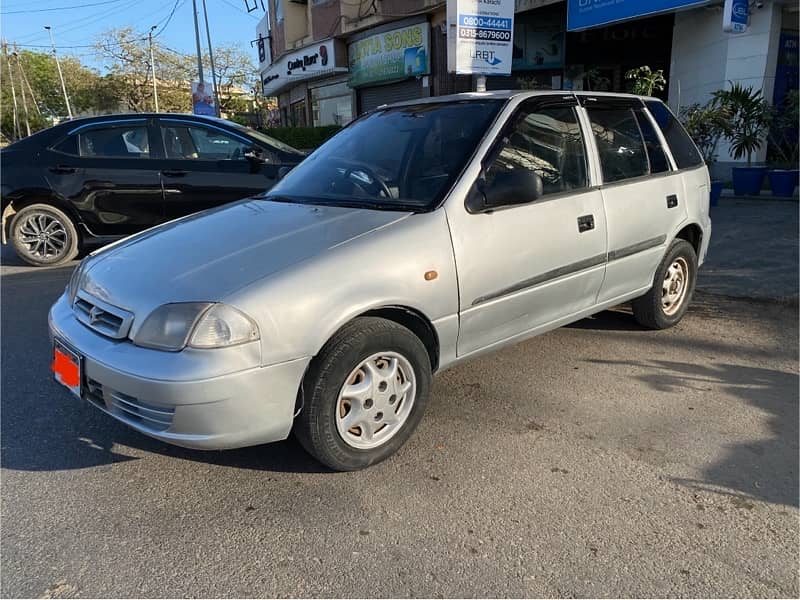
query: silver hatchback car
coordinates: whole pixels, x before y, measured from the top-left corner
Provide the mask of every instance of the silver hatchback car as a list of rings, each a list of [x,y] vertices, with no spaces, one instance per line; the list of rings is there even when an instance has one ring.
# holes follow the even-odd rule
[[[293,429],[303,446],[325,465],[338,470],[359,469],[387,458],[407,440],[424,414],[433,372],[632,300],[634,316],[643,326],[658,329],[676,325],[687,309],[710,238],[709,174],[697,149],[666,106],[658,99],[614,94],[547,92],[490,92],[439,97],[382,107],[354,122],[313,153],[267,194],[164,224],[93,253],[82,262],[49,314],[55,378],[77,395],[140,432],[176,445],[204,449],[234,448],[285,439]]]

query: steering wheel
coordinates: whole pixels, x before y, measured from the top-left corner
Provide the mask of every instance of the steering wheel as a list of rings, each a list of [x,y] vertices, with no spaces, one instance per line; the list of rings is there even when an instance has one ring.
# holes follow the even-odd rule
[[[345,172],[344,177],[346,180],[351,181],[366,191],[372,191],[367,189],[368,184],[357,177],[351,178],[350,175],[356,172],[360,172],[365,174],[372,179],[373,185],[378,188],[376,195],[380,195],[381,191],[385,197],[391,199],[392,195],[390,190],[384,181],[379,177],[375,173],[371,168],[361,165],[348,168]]]

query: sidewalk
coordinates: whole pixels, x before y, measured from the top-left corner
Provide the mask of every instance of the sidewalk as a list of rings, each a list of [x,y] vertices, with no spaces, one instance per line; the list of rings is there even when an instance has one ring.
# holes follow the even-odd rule
[[[711,208],[712,228],[711,242],[706,262],[699,272],[697,287],[699,291],[735,297],[741,297],[798,303],[798,202],[765,199],[749,199],[722,197],[719,206]]]

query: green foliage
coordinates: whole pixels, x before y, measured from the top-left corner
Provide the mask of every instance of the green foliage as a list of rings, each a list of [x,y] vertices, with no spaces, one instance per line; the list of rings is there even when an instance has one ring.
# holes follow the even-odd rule
[[[752,162],[752,155],[760,149],[764,142],[769,125],[771,108],[763,97],[761,90],[757,90],[750,86],[746,87],[738,82],[732,82],[729,90],[718,90],[712,94],[713,101],[729,113],[730,117],[730,130],[724,135],[731,145],[730,150],[732,158],[739,159],[746,155],[748,167]]]
[[[292,146],[299,149],[308,150],[315,149],[340,130],[342,127],[335,125],[330,126],[316,127],[279,127],[264,129],[264,133]]]
[[[652,96],[654,92],[664,90],[666,81],[662,70],[653,71],[649,66],[646,65],[626,71],[625,75],[625,79],[633,81],[631,92],[638,95],[648,96]]]
[[[719,140],[731,132],[730,111],[712,100],[703,105],[696,103],[682,109],[680,113],[680,118],[684,126],[702,154],[706,164],[711,165],[716,159],[716,150]]]
[[[797,169],[800,158],[800,153],[798,145],[798,127],[800,123],[799,95],[797,90],[790,90],[780,105],[772,108],[769,117],[769,152],[771,157],[778,166],[791,169]]]

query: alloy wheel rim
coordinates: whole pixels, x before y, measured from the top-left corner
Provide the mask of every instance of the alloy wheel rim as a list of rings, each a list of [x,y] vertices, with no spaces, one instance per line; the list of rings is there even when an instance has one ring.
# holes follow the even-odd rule
[[[689,267],[687,261],[682,257],[678,257],[671,264],[667,270],[662,286],[662,309],[665,315],[670,316],[676,314],[680,309],[687,294],[689,279]]]
[[[18,240],[27,254],[35,259],[44,260],[57,259],[66,252],[69,236],[65,226],[59,219],[52,215],[44,212],[34,212],[26,217],[18,231]]]
[[[337,431],[345,443],[354,448],[364,450],[375,448],[384,444],[401,430],[413,409],[416,393],[416,377],[410,362],[403,356],[395,352],[379,352],[365,359],[349,374],[338,395],[336,406],[336,421]]]

